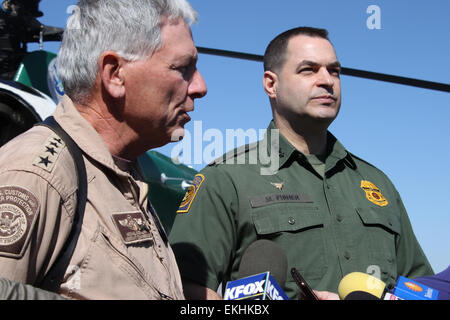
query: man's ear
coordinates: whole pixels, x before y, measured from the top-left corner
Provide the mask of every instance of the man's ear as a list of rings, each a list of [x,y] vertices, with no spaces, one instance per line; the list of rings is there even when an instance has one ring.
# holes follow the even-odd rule
[[[271,71],[265,71],[263,75],[263,86],[265,91],[269,97],[269,98],[274,99],[276,98],[277,84],[278,78],[277,74]]]
[[[116,98],[123,98],[125,95],[125,89],[124,80],[122,72],[122,69],[125,62],[116,52],[110,51],[104,51],[98,60],[99,73],[102,84],[106,91],[111,97]]]

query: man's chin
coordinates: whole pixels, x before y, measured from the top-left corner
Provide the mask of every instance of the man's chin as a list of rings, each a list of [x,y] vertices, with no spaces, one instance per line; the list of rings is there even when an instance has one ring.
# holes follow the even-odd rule
[[[333,122],[336,118],[339,112],[339,110],[332,109],[328,109],[324,108],[326,109],[321,110],[321,112],[317,112],[313,117],[314,118],[318,121],[325,122]]]
[[[185,133],[185,129],[183,127],[175,129],[172,133],[171,136],[169,143],[170,142],[177,142],[181,141],[184,137]]]

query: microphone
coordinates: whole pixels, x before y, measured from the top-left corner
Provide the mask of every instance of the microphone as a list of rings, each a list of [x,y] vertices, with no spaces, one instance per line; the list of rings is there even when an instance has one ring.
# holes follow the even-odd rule
[[[397,281],[396,285],[393,291],[393,294],[405,300],[439,300],[439,291],[435,289],[431,288],[416,281],[407,278],[402,276],[400,276]]]
[[[281,288],[285,284],[287,273],[287,259],[286,255],[279,245],[269,240],[262,239],[254,242],[247,248],[242,257],[238,273],[238,280],[231,281],[227,282],[224,296],[224,300],[290,300]]]
[[[160,180],[162,184],[166,184],[166,182],[171,181],[181,182],[180,187],[184,190],[188,188],[192,185],[192,181],[187,181],[186,179],[182,178],[172,177],[168,177],[165,173],[161,173],[160,178]]]
[[[352,291],[354,292],[350,292],[344,299],[345,300],[381,300],[381,299],[370,293],[363,291]]]
[[[359,272],[353,272],[346,275],[341,281],[338,288],[338,293],[341,300],[357,300],[358,297],[361,300],[431,300],[437,300],[439,295],[438,291],[410,279],[400,276],[392,292],[389,292],[384,282],[377,278],[367,274]],[[360,292],[364,292],[366,294],[360,294]]]
[[[264,239],[260,239],[252,243],[245,251],[242,257],[238,273],[238,278],[243,278],[252,275],[269,271],[278,283],[283,286],[285,285],[287,274],[287,265],[288,267],[287,257],[282,248],[277,244],[275,242]]]
[[[353,292],[365,292],[381,300],[386,290],[386,284],[382,281],[377,278],[361,272],[353,272],[346,275],[340,282],[338,288],[338,293],[341,300],[346,300],[347,296]]]

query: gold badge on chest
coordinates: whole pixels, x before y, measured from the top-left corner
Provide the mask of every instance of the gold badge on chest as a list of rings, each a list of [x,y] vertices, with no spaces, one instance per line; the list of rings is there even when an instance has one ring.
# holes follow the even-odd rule
[[[388,201],[382,194],[379,188],[369,181],[363,181],[365,180],[361,181],[361,188],[365,191],[366,197],[368,200],[377,205],[382,207],[387,206],[389,202]]]

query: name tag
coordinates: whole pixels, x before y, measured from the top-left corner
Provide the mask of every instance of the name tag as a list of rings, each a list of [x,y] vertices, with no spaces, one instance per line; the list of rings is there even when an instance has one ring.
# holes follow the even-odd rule
[[[140,212],[131,212],[129,213],[112,214],[112,218],[125,244],[140,243],[140,242],[151,241],[153,238],[149,227],[146,220]]]
[[[280,194],[270,194],[259,196],[254,197],[250,199],[250,201],[252,208],[256,208],[274,204],[279,203],[313,203],[311,196],[307,194]]]

